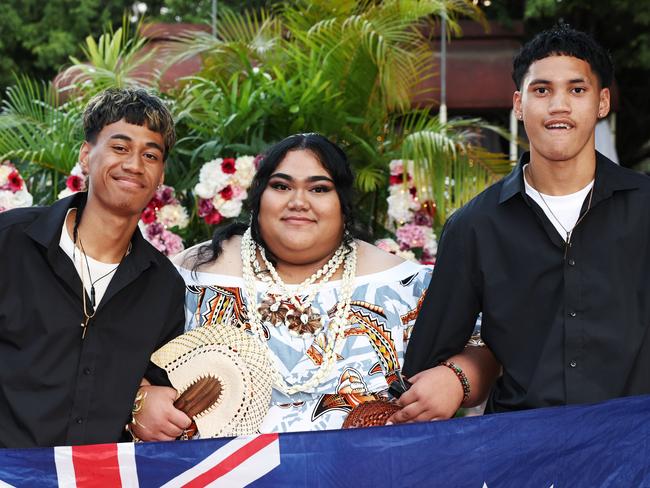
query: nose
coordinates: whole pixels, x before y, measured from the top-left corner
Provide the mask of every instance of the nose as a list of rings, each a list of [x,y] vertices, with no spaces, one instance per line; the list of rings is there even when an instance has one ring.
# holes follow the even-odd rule
[[[138,153],[134,151],[129,154],[123,158],[122,163],[122,169],[125,171],[137,174],[142,174],[144,171],[144,163],[141,157]]]
[[[560,90],[559,90],[551,95],[549,106],[549,113],[561,113],[570,112],[570,107],[569,98],[568,94]]]
[[[288,208],[291,210],[305,210],[309,209],[309,203],[304,190],[299,189],[291,192],[291,197],[288,203]]]

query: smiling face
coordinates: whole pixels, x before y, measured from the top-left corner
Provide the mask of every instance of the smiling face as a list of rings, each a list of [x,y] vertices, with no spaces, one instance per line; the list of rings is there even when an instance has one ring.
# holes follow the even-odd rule
[[[513,102],[515,113],[522,117],[530,143],[531,161],[562,162],[579,162],[586,158],[594,159],[595,155],[595,143],[594,128],[599,117],[605,117],[609,111],[610,95],[608,88],[601,89],[598,79],[587,62],[575,57],[558,55],[544,58],[536,61],[531,64],[523,80],[521,90],[514,93]]]
[[[261,235],[268,247],[278,259],[287,263],[298,264],[314,263],[327,258],[334,252],[341,242],[344,228],[341,206],[332,178],[312,152],[307,150],[294,150],[288,152],[272,174],[261,198],[258,218]]]
[[[113,214],[123,216],[139,216],[153,195],[156,189],[164,180],[163,138],[160,133],[151,131],[145,126],[134,125],[121,120],[107,125],[99,132],[94,142],[84,141],[80,151],[80,161],[89,178],[89,188],[88,205],[95,205],[108,210]]]

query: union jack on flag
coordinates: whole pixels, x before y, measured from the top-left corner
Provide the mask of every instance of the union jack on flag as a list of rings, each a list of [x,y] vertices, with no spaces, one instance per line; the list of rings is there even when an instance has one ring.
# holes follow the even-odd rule
[[[10,482],[0,480],[0,487],[57,486],[61,488],[110,488],[114,487],[135,488],[150,486],[160,486],[166,488],[186,487],[190,488],[207,487],[243,487],[262,477],[280,464],[279,441],[277,433],[228,439],[224,442],[210,442],[212,448],[199,450],[210,454],[197,462],[201,456],[177,457],[174,449],[169,449],[173,444],[153,443],[147,446],[154,449],[151,456],[136,456],[136,445],[131,443],[109,444],[81,446],[64,446],[47,449],[22,451],[28,464],[55,465],[55,470],[37,471],[26,464]],[[0,467],[0,478],[8,478]],[[196,441],[196,447],[200,447],[201,441]],[[154,454],[160,449],[159,455]]]

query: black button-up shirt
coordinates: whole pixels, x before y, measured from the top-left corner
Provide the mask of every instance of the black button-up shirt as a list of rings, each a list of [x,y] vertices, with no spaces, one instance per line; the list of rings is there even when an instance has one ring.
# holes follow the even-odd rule
[[[407,349],[404,369],[407,376],[432,366],[461,350],[470,336],[477,314],[482,311],[482,337],[503,367],[503,375],[492,390],[486,411],[501,411],[598,401],[620,396],[650,393],[650,178],[618,166],[598,153],[592,204],[586,216],[574,229],[569,248],[542,210],[525,192],[522,170],[530,155],[526,154],[511,174],[489,188],[451,216],[444,229],[430,286]],[[588,197],[581,210],[587,212]]]
[[[0,214],[0,447],[22,447],[118,442],[128,419],[137,388],[147,368],[150,355],[156,348],[182,332],[184,319],[183,305],[184,285],[170,261],[146,242],[137,229],[132,239],[132,249],[119,266],[82,340],[82,283],[71,261],[58,244],[67,209],[77,206],[84,195],[76,195],[45,208],[18,209]]]

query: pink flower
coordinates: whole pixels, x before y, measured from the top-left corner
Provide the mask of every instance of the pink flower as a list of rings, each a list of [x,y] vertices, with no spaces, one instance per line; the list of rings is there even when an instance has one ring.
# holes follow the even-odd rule
[[[421,248],[425,246],[426,242],[426,236],[424,231],[425,227],[412,224],[407,224],[397,229],[396,234],[397,239],[400,244],[405,246],[408,248]]]
[[[262,154],[258,154],[258,155],[254,157],[253,164],[256,170],[259,169],[259,165],[260,165],[264,158],[264,155]]]
[[[211,199],[199,199],[198,206],[198,213],[199,217],[205,218],[209,215],[214,211],[214,207],[212,203]]]
[[[389,178],[389,184],[392,185],[398,184],[402,184],[404,180],[403,179],[403,175],[402,173],[394,175],[392,173]]]
[[[9,190],[15,193],[21,190],[23,186],[23,181],[18,171],[14,169],[8,176],[8,182]]]
[[[148,206],[142,213],[141,216],[141,220],[146,224],[150,224],[156,221],[156,214],[155,209]]]
[[[160,200],[163,206],[168,204],[175,203],[174,192],[173,188],[169,186],[163,186],[162,189],[156,195]]]
[[[148,225],[147,225],[146,229],[148,238],[151,239],[155,236],[159,235],[160,234],[165,230],[163,225],[159,223],[155,222]]]
[[[228,185],[219,192],[220,196],[225,200],[231,200],[233,196],[233,191],[232,186]]]
[[[167,256],[172,256],[182,251],[184,247],[182,240],[178,235],[169,231],[165,230],[161,235],[161,239],[164,244],[165,250],[161,251]]]
[[[207,224],[214,225],[218,224],[223,220],[223,216],[216,210],[215,210],[210,214],[204,217]]]
[[[223,173],[229,174],[233,174],[236,172],[235,159],[233,158],[223,158],[221,165],[221,170],[222,168]]]
[[[84,179],[82,177],[75,175],[70,175],[66,180],[66,186],[70,191],[75,192],[79,192],[85,190],[86,187]]]
[[[240,200],[244,200],[247,196],[247,194],[246,190],[242,187],[238,185],[232,186],[231,184],[232,194],[232,199]]]

